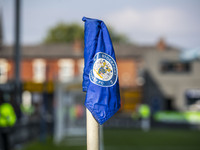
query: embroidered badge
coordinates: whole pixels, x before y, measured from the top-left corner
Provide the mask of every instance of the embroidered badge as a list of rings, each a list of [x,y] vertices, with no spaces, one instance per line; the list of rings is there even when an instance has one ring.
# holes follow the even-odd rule
[[[91,82],[97,85],[105,87],[109,87],[114,85],[116,83],[118,75],[117,70],[117,66],[115,60],[109,55],[105,53],[101,52],[98,52],[94,57],[94,61],[93,66],[91,70],[89,75],[90,79]]]

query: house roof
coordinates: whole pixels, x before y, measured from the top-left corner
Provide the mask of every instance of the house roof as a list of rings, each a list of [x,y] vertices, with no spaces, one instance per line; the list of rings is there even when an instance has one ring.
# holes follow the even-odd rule
[[[22,46],[21,51],[22,58],[53,58],[51,59],[60,58],[82,58],[83,56],[84,47],[79,50],[78,50],[75,48],[74,48],[73,44],[51,44],[49,45],[42,45],[26,46]],[[153,46],[140,46],[128,44],[114,44],[115,53],[117,58],[139,58],[143,57],[145,53],[151,51],[155,51],[157,47]],[[12,58],[14,53],[13,54],[14,50],[13,46],[4,46],[2,50],[0,50],[0,57],[3,58]],[[169,47],[168,46],[166,50],[177,50],[177,49]]]

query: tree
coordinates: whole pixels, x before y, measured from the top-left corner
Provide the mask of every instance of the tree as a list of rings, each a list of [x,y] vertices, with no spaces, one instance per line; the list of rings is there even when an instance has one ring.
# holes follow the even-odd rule
[[[112,27],[108,27],[109,33],[111,38],[114,43],[130,43],[130,42],[127,36],[126,35],[117,33]]]
[[[60,23],[59,24],[53,27],[49,30],[45,39],[44,38],[44,42],[48,44],[55,43],[69,43],[73,42],[77,40],[82,41],[84,40],[84,31],[83,27],[78,24],[74,23],[70,24]],[[128,42],[128,38],[124,35],[120,34],[118,34],[110,27],[109,26],[109,31],[111,38],[113,42],[124,43]]]
[[[74,23],[72,24],[67,24],[61,23],[57,25],[49,30],[46,37],[44,41],[46,43],[68,43],[72,42],[76,40],[83,40],[84,36],[83,28],[79,25]]]

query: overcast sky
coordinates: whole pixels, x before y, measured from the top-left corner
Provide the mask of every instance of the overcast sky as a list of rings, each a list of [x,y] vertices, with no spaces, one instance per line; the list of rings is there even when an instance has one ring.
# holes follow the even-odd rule
[[[22,7],[21,12],[22,16],[21,25],[21,39],[23,44],[37,44],[41,43],[47,33],[48,29],[60,22],[67,22],[65,23],[77,22],[84,25],[81,20],[83,16],[101,19],[108,25],[111,25],[117,32],[126,34],[130,39],[132,41],[139,44],[155,44],[160,37],[164,37],[168,43],[174,46],[177,46],[183,49],[190,49],[200,47],[200,0],[22,0]],[[5,44],[13,44],[14,34],[14,0],[2,0],[3,12],[3,36]]]

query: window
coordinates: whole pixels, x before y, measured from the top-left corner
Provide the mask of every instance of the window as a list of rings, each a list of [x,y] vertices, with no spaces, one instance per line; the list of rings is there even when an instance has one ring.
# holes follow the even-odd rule
[[[191,111],[198,111],[196,112],[200,111],[200,89],[198,88],[194,89],[187,89],[185,92],[185,96],[186,102],[188,106],[188,109]]]
[[[24,91],[22,94],[22,104],[24,108],[30,108],[32,104],[32,96],[30,92],[28,91]]]
[[[8,79],[8,64],[7,60],[3,59],[0,59],[0,83],[6,83]]]
[[[177,62],[163,61],[161,64],[160,69],[162,73],[186,73],[191,71],[191,67],[190,63],[186,62]]]
[[[46,78],[46,64],[44,60],[42,59],[37,59],[33,61],[33,80],[36,82],[40,82],[38,83],[43,82],[44,82]]]
[[[200,89],[189,89],[185,91],[185,96],[187,100],[187,104],[190,105],[195,103],[200,100]]]
[[[58,77],[61,82],[65,82],[71,80],[74,76],[74,66],[75,64],[73,59],[60,59],[58,63],[59,68]]]

